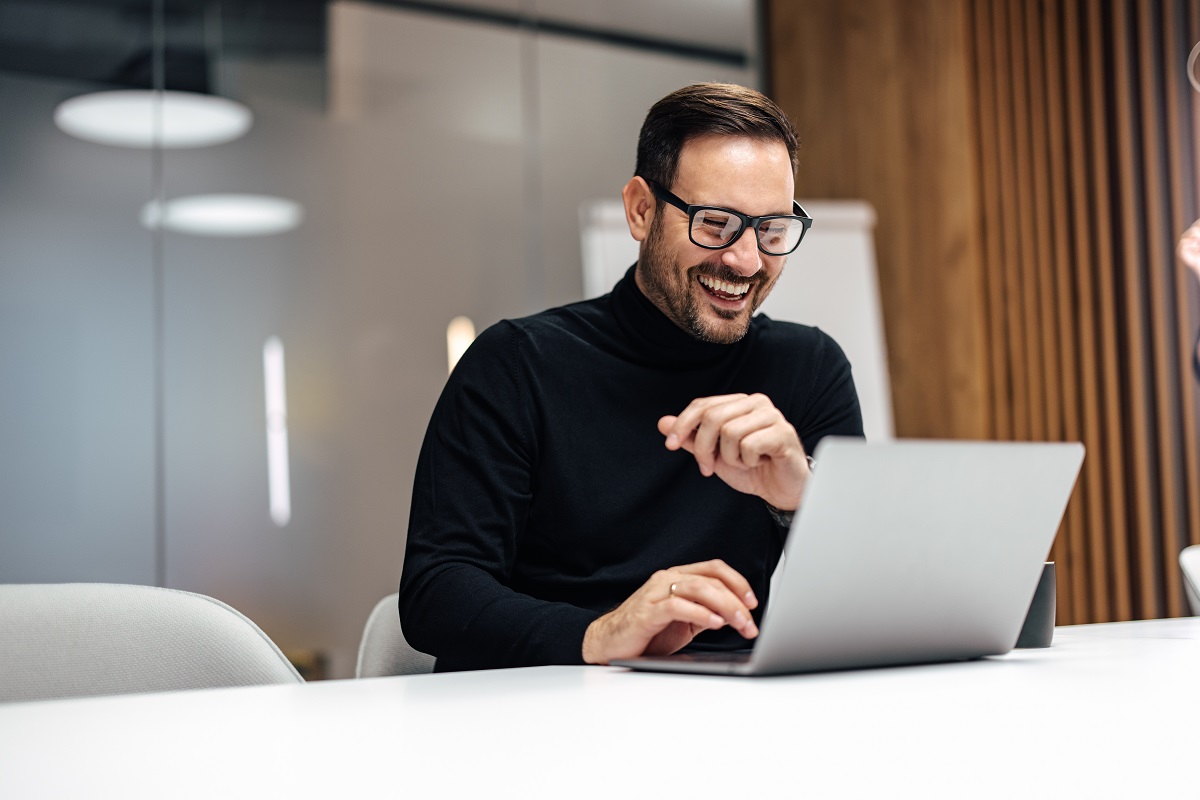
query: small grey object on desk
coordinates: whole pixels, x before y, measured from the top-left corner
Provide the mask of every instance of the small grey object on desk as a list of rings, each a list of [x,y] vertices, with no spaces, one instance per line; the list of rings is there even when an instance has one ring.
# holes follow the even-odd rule
[[[1041,576],[1016,643],[1015,648],[1033,648],[1048,647],[1052,644],[1056,613],[1056,582],[1054,562],[1045,562]]]

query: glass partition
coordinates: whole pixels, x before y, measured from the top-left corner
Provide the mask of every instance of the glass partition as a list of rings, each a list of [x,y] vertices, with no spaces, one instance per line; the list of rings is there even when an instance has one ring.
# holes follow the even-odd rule
[[[465,315],[476,328],[582,297],[579,206],[617,195],[632,170],[636,131],[650,102],[682,84],[710,78],[756,84],[752,49],[736,64],[706,41],[687,51],[654,45],[670,34],[661,24],[641,37],[593,28],[604,20],[572,19],[570,2],[548,27],[520,15],[527,4],[480,4],[474,13],[427,4],[300,1],[0,2],[0,324],[0,581],[106,581],[161,584],[215,596],[248,615],[287,651],[327,655],[327,676],[352,675],[358,639],[373,604],[396,588],[402,562],[411,478],[429,414],[447,376],[447,325]],[[55,109],[67,98],[99,91],[157,87],[239,102],[253,117],[248,131],[219,144],[173,148],[119,147],[80,139],[55,127]],[[214,198],[267,197],[286,205],[266,230],[247,230],[259,211],[196,208]],[[753,2],[717,4],[741,7],[747,38],[753,29]]]

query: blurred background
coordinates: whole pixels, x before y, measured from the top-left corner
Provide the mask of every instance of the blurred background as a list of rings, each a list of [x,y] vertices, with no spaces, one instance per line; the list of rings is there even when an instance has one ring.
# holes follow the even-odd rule
[[[1085,470],[1057,543],[1060,623],[1183,614],[1177,551],[1200,540],[1200,477],[1196,393],[1189,360],[1200,300],[1172,254],[1175,237],[1197,216],[1197,97],[1185,75],[1189,49],[1200,36],[1200,3],[1042,0],[472,0],[461,2],[278,0],[0,0],[0,582],[103,581],[165,585],[215,596],[247,614],[314,676],[349,677],[366,614],[399,581],[413,469],[428,416],[446,378],[450,322],[466,316],[474,329],[584,297],[583,227],[596,203],[615,200],[632,170],[637,130],[650,104],[693,81],[731,81],[763,89],[783,105],[801,132],[800,198],[865,201],[874,211],[878,285],[896,435],[943,438],[1080,439],[1089,447]],[[70,100],[102,92],[153,89],[194,93],[228,103],[237,129],[206,145],[173,146],[164,104],[144,119],[156,136],[136,144],[102,143],[72,127]]]

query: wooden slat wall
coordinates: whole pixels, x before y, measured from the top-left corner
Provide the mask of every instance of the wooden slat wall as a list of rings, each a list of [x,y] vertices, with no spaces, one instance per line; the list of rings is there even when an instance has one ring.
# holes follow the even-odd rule
[[[800,188],[807,196],[866,197],[880,210],[878,255],[900,436],[971,436],[960,413],[927,418],[914,411],[964,373],[963,352],[971,352],[982,436],[1001,439],[1081,440],[1089,452],[1052,555],[1058,563],[1060,622],[1090,622],[1186,614],[1177,559],[1179,549],[1200,541],[1200,435],[1191,354],[1196,326],[1196,287],[1174,258],[1174,240],[1199,213],[1200,97],[1185,79],[1186,56],[1200,35],[1200,0],[858,0],[775,0],[766,6],[772,92],[805,130],[832,129],[805,137],[815,171],[802,166]],[[914,215],[896,199],[903,198],[962,239],[955,255],[907,237],[903,248],[889,246],[884,220],[907,225]],[[940,354],[914,348],[937,334],[976,343],[972,350]],[[937,143],[935,159],[921,137],[939,128],[965,137],[965,149]],[[921,164],[920,176],[889,165],[907,148]],[[916,296],[934,280],[952,280],[957,295]],[[978,313],[976,322],[938,315],[951,302]],[[921,359],[939,377],[905,380],[908,370]],[[975,215],[966,221],[945,210],[957,204]]]
[[[802,140],[797,192],[806,197],[865,198],[876,207],[876,240],[896,429],[910,436],[986,437],[991,404],[981,363],[989,358],[981,289],[978,189],[971,144],[976,139],[962,9],[945,15],[946,0],[780,0],[767,8],[774,96],[795,121]],[[788,267],[802,276],[804,259],[799,252]]]

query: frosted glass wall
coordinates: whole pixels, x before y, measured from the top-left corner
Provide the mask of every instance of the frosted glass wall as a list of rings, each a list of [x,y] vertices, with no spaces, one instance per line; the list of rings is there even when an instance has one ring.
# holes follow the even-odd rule
[[[754,84],[756,70],[568,35],[534,34],[514,26],[355,2],[329,5],[326,50],[319,59],[220,52],[218,89],[252,108],[256,122],[246,137],[214,147],[164,152],[159,188],[148,152],[85,143],[58,131],[50,120],[56,103],[97,85],[0,71],[0,361],[0,581],[104,581],[155,583],[161,576],[166,585],[213,595],[246,613],[285,649],[326,652],[332,677],[350,676],[362,625],[375,602],[396,588],[401,567],[412,474],[424,428],[446,374],[446,326],[454,316],[468,315],[478,327],[582,296],[578,205],[617,194],[632,171],[636,130],[650,102],[680,85],[710,78]],[[138,213],[160,188],[167,198],[214,192],[260,193],[290,198],[305,209],[299,228],[267,237],[217,238],[165,232],[158,248]],[[291,517],[282,528],[269,515],[263,345],[275,335],[285,350]],[[715,3],[713,14],[741,13],[752,32],[752,3]],[[162,441],[155,436],[155,380],[162,367]],[[155,313],[162,313],[162,363],[155,362]],[[154,294],[155,269],[162,277],[161,308]],[[158,443],[164,456],[160,475],[154,467]]]

